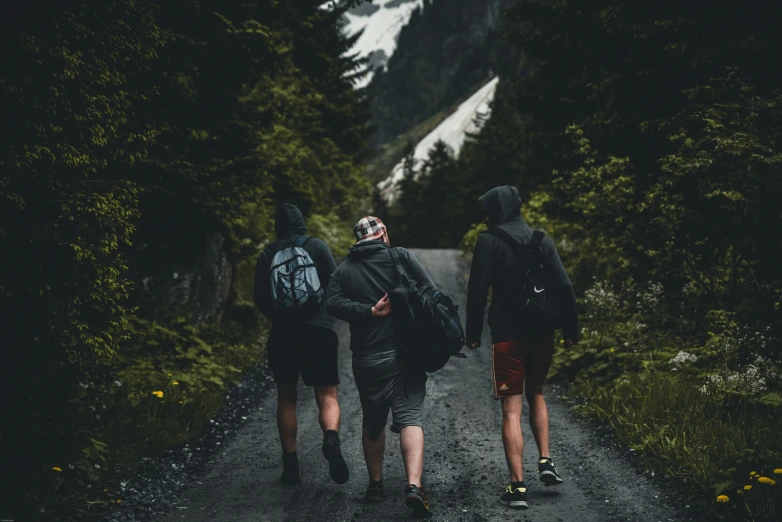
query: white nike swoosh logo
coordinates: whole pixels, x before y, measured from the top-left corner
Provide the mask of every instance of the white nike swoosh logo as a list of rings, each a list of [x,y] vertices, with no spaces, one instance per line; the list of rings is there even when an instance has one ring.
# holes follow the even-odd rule
[[[536,293],[540,293],[544,291],[545,289],[545,288],[538,290],[536,286],[535,285],[534,290]]]

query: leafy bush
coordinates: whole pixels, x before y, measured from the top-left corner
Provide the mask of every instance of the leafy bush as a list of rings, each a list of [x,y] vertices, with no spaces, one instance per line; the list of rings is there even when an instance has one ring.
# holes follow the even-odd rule
[[[236,321],[217,325],[169,321],[187,304],[140,293],[150,275],[145,269],[189,263],[182,251],[192,245],[171,237],[217,235],[226,274],[258,254],[258,247],[269,239],[275,202],[297,202],[307,215],[322,214],[351,218],[364,204],[367,185],[360,161],[367,135],[367,105],[352,84],[358,62],[344,56],[352,44],[339,32],[341,15],[351,2],[329,10],[307,1],[260,2],[110,0],[56,3],[34,0],[15,4],[0,20],[0,126],[4,139],[0,154],[0,252],[5,262],[0,278],[0,349],[8,363],[0,367],[0,394],[5,402],[0,420],[0,488],[3,492],[0,518],[65,520],[74,509],[95,500],[95,479],[124,454],[128,461],[196,432],[201,421],[217,407],[224,388],[260,357],[260,329],[252,323],[253,340],[235,338]],[[222,286],[233,291],[229,301],[241,307],[243,281],[233,279]]]
[[[104,492],[108,472],[118,466],[133,468],[142,456],[152,456],[174,444],[186,442],[199,434],[202,426],[223,407],[226,388],[236,383],[249,370],[264,360],[264,342],[268,328],[252,305],[237,305],[228,310],[221,324],[206,324],[196,327],[183,318],[165,326],[137,318],[132,319],[129,327],[130,339],[124,343],[117,355],[107,362],[104,375],[110,376],[110,380],[86,380],[80,383],[81,396],[69,404],[69,413],[79,422],[69,436],[81,444],[79,451],[52,456],[52,465],[40,479],[49,486],[43,499],[22,509],[26,519],[69,520],[78,512],[91,513],[119,500],[115,491]]]

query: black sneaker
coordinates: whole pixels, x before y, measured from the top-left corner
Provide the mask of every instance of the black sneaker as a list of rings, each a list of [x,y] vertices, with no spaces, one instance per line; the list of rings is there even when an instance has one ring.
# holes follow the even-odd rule
[[[430,518],[433,514],[429,505],[429,500],[425,493],[424,489],[411,484],[407,486],[406,494],[405,505],[412,510],[415,518]]]
[[[521,508],[525,509],[528,508],[527,499],[527,490],[523,483],[523,482],[515,484],[517,485],[510,484],[506,487],[505,492],[501,497],[500,501],[504,505],[516,508]]]
[[[322,452],[329,464],[330,471],[330,475],[333,481],[338,484],[345,484],[349,479],[349,470],[341,453],[339,437],[337,431],[327,431],[324,435],[322,448]]]
[[[538,471],[541,481],[547,486],[552,486],[562,484],[563,480],[559,475],[550,458],[540,458],[539,463]]]
[[[382,480],[378,481],[370,481],[369,485],[365,494],[364,501],[368,503],[378,503],[384,501],[384,491],[383,484]]]
[[[301,480],[299,470],[299,465],[296,452],[295,451],[291,453],[283,453],[282,459],[283,461],[283,471],[281,480],[284,485],[297,485],[301,483]]]

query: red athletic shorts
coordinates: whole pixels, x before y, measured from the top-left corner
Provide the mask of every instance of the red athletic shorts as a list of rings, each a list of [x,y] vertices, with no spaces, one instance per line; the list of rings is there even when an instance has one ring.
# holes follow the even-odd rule
[[[527,386],[539,386],[543,384],[550,368],[554,347],[553,335],[541,338],[503,342],[492,345],[492,360],[494,391],[495,399],[516,395],[523,395],[526,376]]]

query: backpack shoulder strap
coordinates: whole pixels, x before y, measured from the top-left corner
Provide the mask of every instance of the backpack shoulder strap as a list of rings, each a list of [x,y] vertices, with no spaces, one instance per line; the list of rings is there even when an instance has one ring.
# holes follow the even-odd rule
[[[407,281],[408,277],[407,273],[404,267],[404,261],[397,248],[393,247],[388,249],[400,280],[401,281]]]
[[[529,250],[537,250],[540,246],[544,237],[545,237],[545,233],[538,230],[534,230],[531,240],[528,245]]]
[[[295,247],[303,247],[311,238],[311,237],[304,235],[302,235],[297,238],[294,244]]]
[[[528,246],[521,243],[514,238],[506,231],[498,227],[493,227],[487,230],[487,232],[504,241],[510,246],[520,258],[526,250]]]

